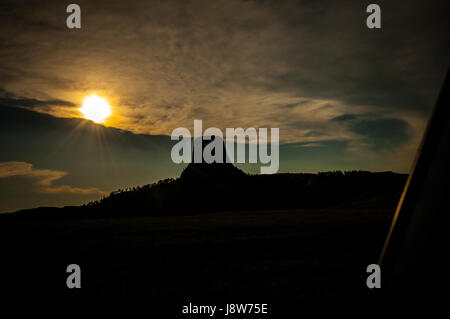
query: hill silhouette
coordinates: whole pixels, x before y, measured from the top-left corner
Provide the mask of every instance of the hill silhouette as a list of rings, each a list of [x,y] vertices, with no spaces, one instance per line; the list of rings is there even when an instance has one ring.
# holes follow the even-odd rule
[[[229,168],[222,171],[230,170],[231,174],[217,174],[217,164],[202,164],[198,165],[192,164],[185,169],[180,178],[163,180],[153,184],[114,192],[107,197],[78,208],[79,213],[88,216],[150,216],[195,214],[221,211],[275,209],[310,208],[321,208],[340,205],[379,206],[391,206],[397,203],[407,176],[388,172],[375,173],[363,171],[346,171],[322,172],[317,174],[291,173],[268,175],[247,175],[230,164]],[[209,179],[205,178],[207,172],[215,172],[217,177]]]
[[[182,172],[179,178],[164,179],[156,183],[114,191],[108,196],[81,206],[72,206],[61,208],[44,207],[20,211],[14,215],[42,217],[61,217],[65,218],[82,217],[121,217],[189,215],[225,211],[312,208],[321,208],[338,206],[365,207],[391,207],[397,202],[408,175],[389,172],[349,171],[335,171],[314,173],[282,173],[270,175],[251,175],[245,173],[226,160],[225,150],[223,163],[190,163]]]

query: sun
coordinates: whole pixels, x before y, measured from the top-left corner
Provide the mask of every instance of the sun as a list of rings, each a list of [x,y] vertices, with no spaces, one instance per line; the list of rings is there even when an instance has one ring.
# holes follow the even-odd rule
[[[107,100],[94,94],[89,96],[85,98],[83,102],[83,106],[79,110],[84,116],[84,118],[94,121],[96,123],[100,123],[104,122],[106,118],[108,118],[111,114],[111,108]]]

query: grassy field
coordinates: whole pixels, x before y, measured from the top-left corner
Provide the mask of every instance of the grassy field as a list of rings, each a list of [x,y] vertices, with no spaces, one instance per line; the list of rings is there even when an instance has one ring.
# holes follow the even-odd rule
[[[146,295],[155,299],[192,300],[212,299],[218,301],[250,302],[293,301],[337,297],[355,301],[364,300],[366,293],[366,268],[368,264],[376,263],[393,214],[393,209],[347,209],[288,210],[278,211],[225,212],[190,216],[99,219],[34,219],[22,218],[0,223],[2,238],[4,263],[3,279],[11,285],[10,290],[18,293],[104,295]],[[70,290],[66,288],[66,266],[72,263],[80,264],[82,271],[82,289]]]

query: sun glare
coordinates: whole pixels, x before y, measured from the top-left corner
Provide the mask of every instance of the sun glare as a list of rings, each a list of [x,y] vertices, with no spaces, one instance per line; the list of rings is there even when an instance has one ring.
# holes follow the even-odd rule
[[[96,95],[90,95],[84,99],[82,108],[80,108],[80,112],[84,115],[84,118],[91,120],[97,123],[102,123],[105,119],[111,115],[111,108],[108,102],[103,98]]]

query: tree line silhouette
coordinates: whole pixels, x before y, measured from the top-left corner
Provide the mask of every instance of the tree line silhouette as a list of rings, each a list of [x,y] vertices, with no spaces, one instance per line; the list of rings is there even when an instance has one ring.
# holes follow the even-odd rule
[[[19,212],[28,215],[31,210],[33,216],[64,217],[119,217],[142,216],[169,216],[199,214],[223,211],[236,211],[309,208],[322,208],[346,205],[361,207],[393,207],[398,200],[408,175],[389,172],[374,172],[357,170],[345,171],[340,170],[314,173],[281,173],[270,175],[255,175],[247,174],[229,163],[216,164],[190,163],[178,178],[170,178],[161,180],[156,183],[116,190],[107,196],[80,206],[72,206],[61,208],[39,208]]]

